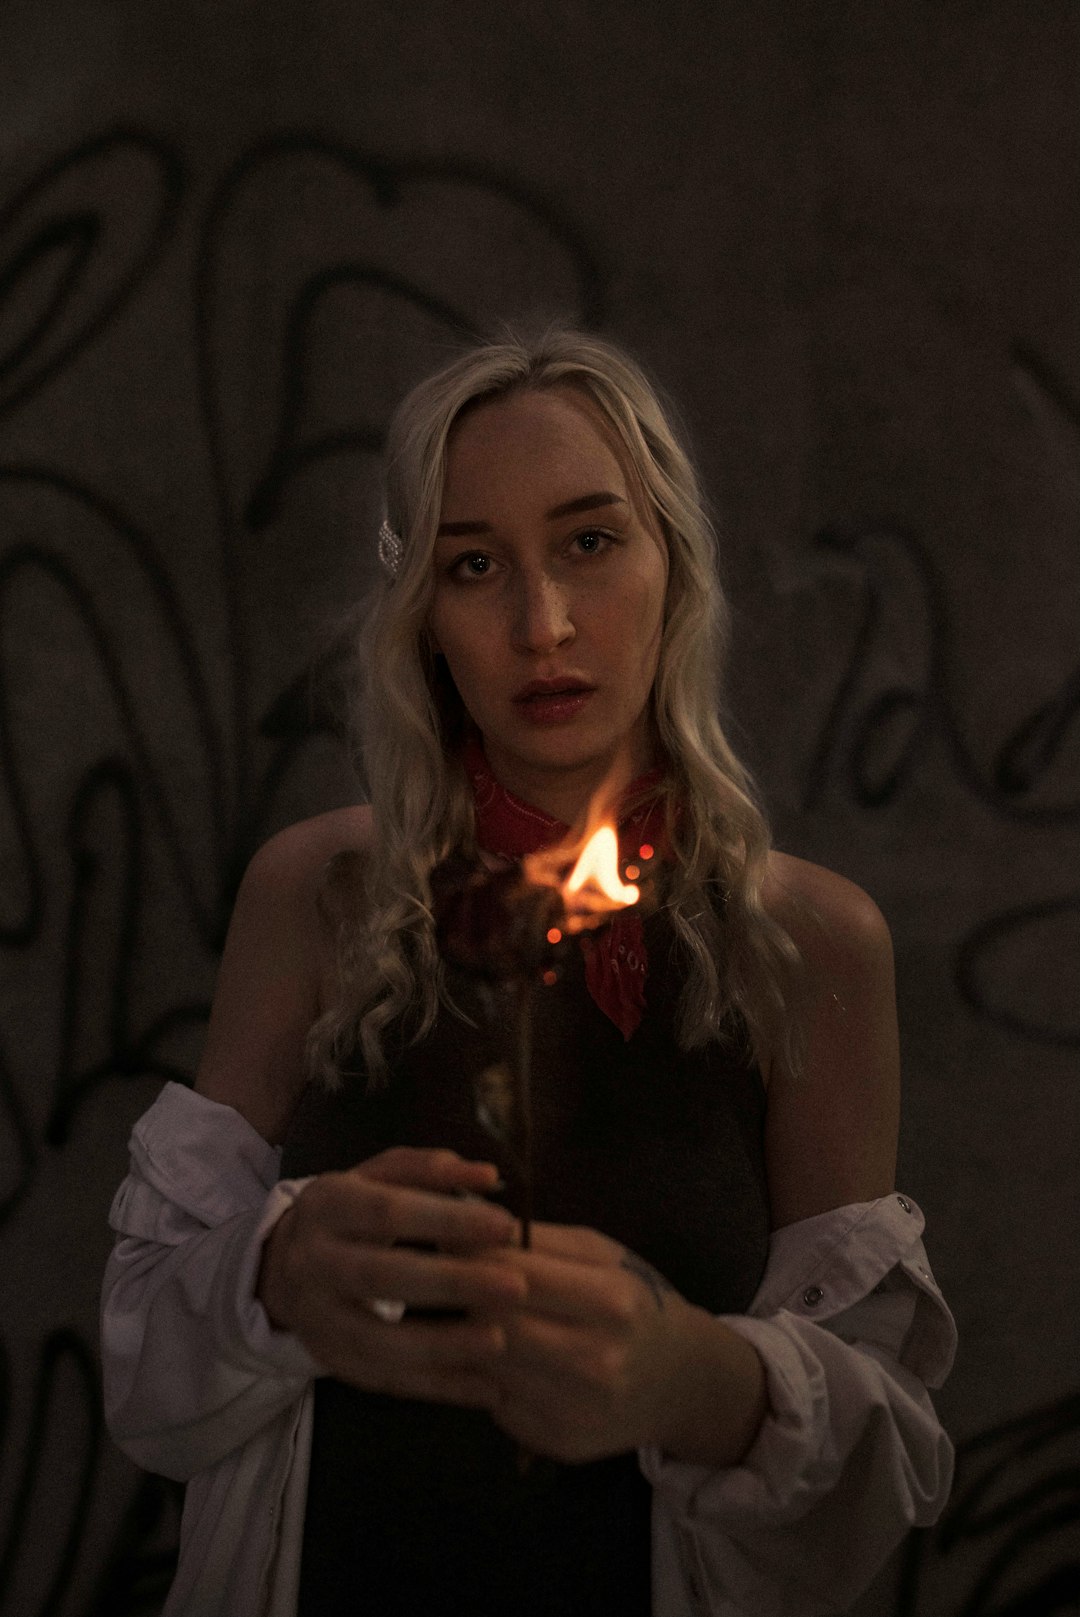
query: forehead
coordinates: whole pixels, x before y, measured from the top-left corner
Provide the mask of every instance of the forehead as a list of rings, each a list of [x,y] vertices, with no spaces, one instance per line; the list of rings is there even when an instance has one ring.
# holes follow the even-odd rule
[[[525,501],[534,496],[550,505],[583,493],[606,490],[632,499],[634,482],[622,444],[599,408],[577,389],[568,386],[523,390],[474,406],[452,429],[447,446],[442,513],[445,519],[485,516],[485,508],[508,499]]]

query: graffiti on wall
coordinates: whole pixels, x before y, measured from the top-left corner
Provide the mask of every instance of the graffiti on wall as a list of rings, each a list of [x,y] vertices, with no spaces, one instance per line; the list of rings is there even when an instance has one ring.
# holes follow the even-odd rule
[[[363,299],[378,325],[423,363],[496,313],[536,313],[546,299],[584,326],[601,329],[610,316],[610,273],[595,243],[550,200],[503,174],[462,163],[390,160],[318,137],[274,135],[244,152],[209,187],[170,145],[143,129],[111,130],[52,160],[0,208],[0,944],[19,982],[34,984],[35,1016],[52,1024],[47,1105],[22,1040],[0,1037],[0,1232],[31,1199],[47,1164],[68,1151],[82,1110],[108,1082],[191,1078],[184,1038],[206,1022],[209,980],[241,874],[314,739],[343,736],[337,681],[347,648],[335,645],[310,668],[272,670],[279,685],[269,701],[257,699],[249,587],[252,548],[280,531],[294,493],[328,468],[350,462],[369,480],[387,415],[318,372],[341,313]],[[861,614],[837,688],[825,694],[803,781],[803,809],[815,813],[838,791],[870,815],[914,776],[931,741],[947,746],[960,785],[1003,819],[1039,826],[1076,820],[1080,804],[1069,796],[1069,755],[1080,698],[1078,669],[1002,740],[990,770],[974,761],[952,694],[950,616],[930,548],[915,534],[837,524],[812,539],[812,555],[844,559],[860,579]],[[105,1445],[93,1324],[57,1321],[29,1369],[28,1420],[13,1426],[11,1389],[22,1368],[0,1339],[0,1469],[12,1503],[0,1525],[0,1608],[79,1617],[149,1613],[161,1603],[174,1557],[181,1490],[157,1478],[134,1479],[103,1562],[87,1571],[83,1536]],[[55,449],[67,383],[110,354],[131,349],[164,281],[181,305],[188,346],[158,384],[187,407],[191,491],[212,515],[206,547],[193,567],[175,525],[139,514],[166,505],[174,446],[146,435],[146,485],[133,493],[112,483],[81,435],[70,459]],[[1073,1403],[967,1444],[956,1501],[933,1543],[914,1541],[901,1596],[903,1613],[915,1613],[928,1561],[977,1535],[989,1556],[968,1610],[982,1617],[1001,1566],[1064,1508],[1069,1483],[1051,1466],[1004,1503],[991,1504],[989,1480],[1021,1471],[1051,1429],[1078,1428]],[[1076,1046],[1080,1022],[1010,1000],[1002,956],[1075,919],[1080,895],[1069,889],[982,919],[956,952],[955,989],[975,1013],[1030,1041]],[[248,324],[251,267],[282,187],[303,200],[320,229],[300,242],[280,225]],[[182,922],[184,948],[148,993],[140,972],[163,891]],[[1080,413],[1035,355],[1017,353],[1017,372],[1038,407],[1080,429]],[[903,675],[884,653],[897,598],[906,603]],[[100,406],[131,435],[144,430],[135,399],[118,396]],[[89,684],[66,685],[55,658],[76,643]]]

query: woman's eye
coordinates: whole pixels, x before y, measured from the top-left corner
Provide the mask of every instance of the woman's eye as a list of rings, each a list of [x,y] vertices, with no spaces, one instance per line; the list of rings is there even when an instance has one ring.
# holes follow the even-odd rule
[[[574,541],[587,554],[595,554],[603,550],[612,542],[612,538],[606,531],[598,529],[588,529],[577,534]]]
[[[486,576],[491,566],[491,558],[483,553],[476,553],[460,557],[454,562],[450,570],[453,575],[460,578],[481,578]]]

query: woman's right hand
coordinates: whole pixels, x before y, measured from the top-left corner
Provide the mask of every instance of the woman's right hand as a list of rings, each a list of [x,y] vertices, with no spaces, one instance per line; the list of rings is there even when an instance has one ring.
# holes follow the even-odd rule
[[[492,1407],[497,1398],[489,1370],[505,1350],[505,1335],[497,1316],[523,1299],[526,1282],[512,1267],[480,1256],[484,1248],[518,1244],[518,1224],[508,1212],[479,1198],[498,1184],[494,1164],[467,1161],[451,1151],[401,1147],[386,1151],[344,1173],[325,1173],[310,1181],[266,1239],[256,1292],[274,1326],[294,1333],[330,1375],[368,1391],[471,1407]],[[465,1318],[382,1320],[371,1309],[373,1298],[399,1299],[409,1307],[463,1310]],[[436,1248],[425,1252],[397,1243],[425,1244]]]

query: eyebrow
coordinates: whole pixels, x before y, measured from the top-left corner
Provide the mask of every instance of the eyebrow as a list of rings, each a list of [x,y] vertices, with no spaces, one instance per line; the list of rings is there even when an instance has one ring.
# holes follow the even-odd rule
[[[598,491],[582,495],[557,505],[546,513],[545,520],[550,522],[569,515],[576,514],[614,505],[627,505],[626,500],[611,491]],[[480,521],[441,522],[437,531],[437,536],[461,536],[491,533],[492,529],[490,524]]]

